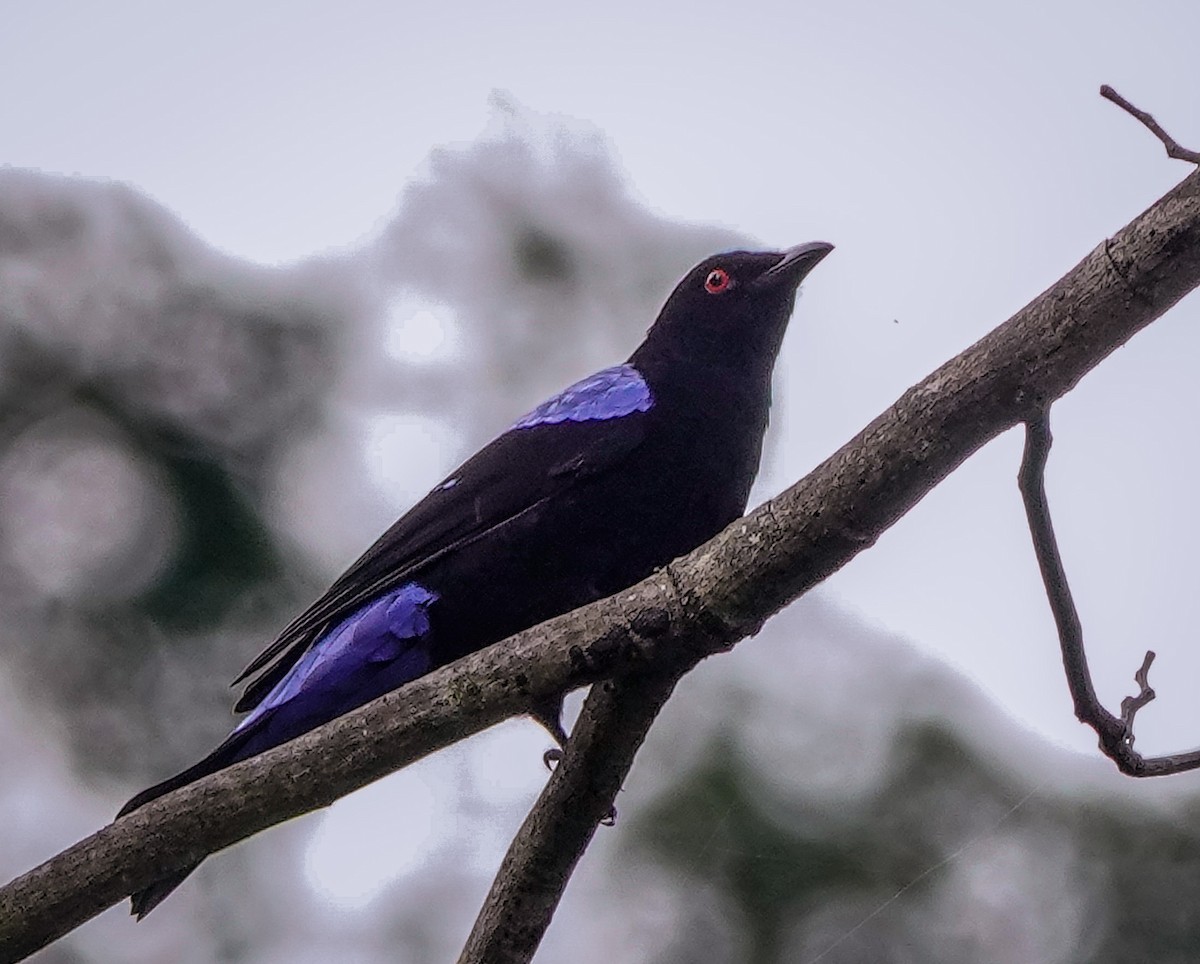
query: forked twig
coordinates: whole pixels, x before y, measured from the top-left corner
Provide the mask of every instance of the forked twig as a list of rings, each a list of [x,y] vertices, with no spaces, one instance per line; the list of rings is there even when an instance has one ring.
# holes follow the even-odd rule
[[[1107,84],[1100,88],[1101,96],[1119,106],[1149,129],[1163,144],[1169,157],[1200,165],[1200,152],[1183,148],[1161,127],[1152,115],[1136,107]]]
[[[1149,650],[1134,677],[1139,686],[1139,694],[1122,699],[1120,718],[1115,716],[1102,705],[1096,696],[1087,662],[1081,625],[1067,581],[1049,511],[1044,482],[1045,467],[1052,441],[1047,410],[1026,422],[1026,443],[1018,481],[1043,582],[1058,631],[1064,666],[1077,718],[1098,732],[1100,749],[1114,761],[1121,773],[1138,777],[1162,776],[1200,768],[1200,750],[1166,756],[1146,758],[1134,750],[1134,720],[1139,710],[1155,698],[1154,690],[1149,686],[1148,675],[1155,654]]]

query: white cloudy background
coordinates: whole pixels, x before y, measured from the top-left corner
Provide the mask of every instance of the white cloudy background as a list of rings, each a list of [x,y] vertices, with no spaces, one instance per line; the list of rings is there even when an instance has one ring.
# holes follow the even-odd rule
[[[195,274],[247,304],[302,303],[335,326],[344,359],[323,424],[285,456],[273,520],[322,578],[329,578],[459,456],[555,387],[627,353],[687,260],[742,239],[773,248],[823,238],[838,249],[808,280],[782,356],[772,450],[755,498],[789,485],[935,366],[1001,322],[1189,171],[1096,92],[1106,82],[1152,112],[1184,143],[1200,144],[1200,94],[1193,71],[1200,7],[1192,2],[923,3],[607,4],[581,12],[569,4],[208,3],[161,8],[132,3],[8,5],[0,14],[0,161],[13,168],[127,183],[186,225],[163,229]],[[705,667],[694,693],[774,679],[776,711],[843,716],[828,737],[851,755],[880,751],[866,723],[971,705],[983,743],[1015,765],[1031,732],[1064,781],[1143,801],[1196,792],[1195,776],[1164,787],[1133,786],[1048,747],[1095,757],[1094,738],[1074,721],[1014,482],[1022,441],[1015,431],[989,445],[819,592],[795,637],[777,632]],[[1116,354],[1056,407],[1049,492],[1101,695],[1115,706],[1147,646],[1157,650],[1157,700],[1139,721],[1139,749],[1154,753],[1200,744],[1194,547],[1200,540],[1200,514],[1194,508],[1200,304],[1192,297]],[[235,863],[316,828],[297,878],[315,886],[317,913],[271,960],[324,960],[351,933],[367,961],[399,930],[371,938],[354,909],[400,873],[415,905],[442,901],[420,871],[442,860],[483,881],[539,783],[540,732],[516,722],[341,803],[329,814],[217,859]],[[10,853],[2,868],[14,874],[102,821],[134,786],[76,786],[55,729],[7,682],[5,771],[17,773],[30,795],[77,793],[79,802]],[[496,268],[497,219],[526,205],[540,212],[538,226],[580,253],[582,294],[520,294]],[[137,931],[115,914],[94,925],[97,960],[153,960],[182,946],[169,903]],[[1044,924],[1028,947],[975,935],[985,960],[1067,960],[1083,938],[1083,912]],[[38,210],[30,197],[73,191],[96,212],[97,185],[44,182],[10,170],[0,182],[0,211]],[[442,960],[474,910],[457,904],[424,958]],[[569,925],[606,931],[569,903],[546,951],[566,954]],[[819,796],[820,767],[805,775],[764,749],[764,765]],[[125,243],[113,224],[96,229],[95,276]],[[570,332],[505,341],[505,324],[553,325],[560,309]],[[181,894],[176,899],[196,928],[212,930],[211,909]],[[812,640],[833,639],[855,655],[834,668]],[[827,933],[849,931],[874,905],[826,920]],[[652,961],[654,944],[633,925],[622,939]],[[970,870],[959,866],[949,889],[966,901]],[[1055,888],[1053,873],[1028,865],[1022,878]],[[992,705],[936,668],[938,662],[967,678]],[[687,732],[685,705],[663,726]],[[478,791],[446,803],[455,780]],[[1038,793],[1058,793],[1053,777],[1037,778]],[[396,383],[403,364],[426,380]],[[896,665],[890,693],[878,667]],[[1054,863],[1050,846],[1022,850]],[[234,672],[255,643],[226,660]]]

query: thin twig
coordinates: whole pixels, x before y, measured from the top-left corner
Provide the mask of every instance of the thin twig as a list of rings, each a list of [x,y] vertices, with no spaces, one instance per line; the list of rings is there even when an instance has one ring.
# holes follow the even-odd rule
[[[1101,96],[1117,105],[1139,121],[1157,137],[1163,144],[1169,157],[1200,165],[1200,152],[1183,148],[1161,127],[1152,115],[1136,107],[1107,84],[1100,88]]]
[[[1082,627],[1071,595],[1049,512],[1044,483],[1045,468],[1052,441],[1047,410],[1026,421],[1026,444],[1018,479],[1037,560],[1059,636],[1063,662],[1077,718],[1098,732],[1100,749],[1114,761],[1121,773],[1138,777],[1162,776],[1200,768],[1200,750],[1167,756],[1146,758],[1134,750],[1133,722],[1137,712],[1156,697],[1149,685],[1148,674],[1155,654],[1149,650],[1134,677],[1140,688],[1137,696],[1126,697],[1121,703],[1121,717],[1116,717],[1104,707],[1096,696],[1086,658]]]
[[[1121,718],[1126,728],[1128,745],[1132,746],[1134,742],[1133,726],[1136,715],[1140,709],[1156,698],[1156,693],[1149,685],[1148,674],[1156,654],[1151,650],[1147,650],[1142,665],[1134,675],[1134,679],[1138,684],[1140,689],[1137,696],[1130,696],[1123,698],[1121,705]]]

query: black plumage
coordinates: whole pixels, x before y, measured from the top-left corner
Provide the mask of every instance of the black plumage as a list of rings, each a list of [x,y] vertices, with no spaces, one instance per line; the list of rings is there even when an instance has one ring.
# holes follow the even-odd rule
[[[242,673],[238,681],[254,677],[235,708],[249,712],[226,741],[197,765],[133,798],[120,813],[126,814],[156,797],[299,735],[430,670],[540,622],[626,587],[711,537],[742,514],[758,467],[768,416],[771,374],[801,280],[833,247],[819,241],[774,253],[733,252],[713,256],[692,269],[671,294],[644,341],[625,364],[594,374],[542,404],[461,466],[396,523]],[[189,867],[134,895],[133,910],[140,918],[157,904],[191,871]],[[559,706],[531,708],[561,742]]]

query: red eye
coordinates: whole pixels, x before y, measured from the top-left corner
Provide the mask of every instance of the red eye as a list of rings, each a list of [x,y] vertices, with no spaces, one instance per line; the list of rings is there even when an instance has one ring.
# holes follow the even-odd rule
[[[719,294],[730,288],[731,280],[727,272],[722,269],[718,268],[711,271],[706,278],[704,285],[706,291],[711,294]]]

